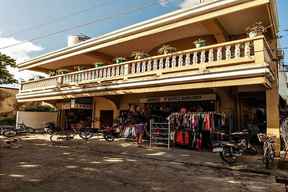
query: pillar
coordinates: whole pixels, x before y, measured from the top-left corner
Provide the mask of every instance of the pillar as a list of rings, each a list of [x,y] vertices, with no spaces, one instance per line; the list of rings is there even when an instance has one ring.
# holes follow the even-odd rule
[[[279,97],[277,81],[274,81],[273,80],[271,89],[267,89],[266,92],[266,103],[267,123],[267,135],[275,137],[275,144],[276,156],[279,156],[280,154],[280,122],[279,117],[280,119],[279,110]]]

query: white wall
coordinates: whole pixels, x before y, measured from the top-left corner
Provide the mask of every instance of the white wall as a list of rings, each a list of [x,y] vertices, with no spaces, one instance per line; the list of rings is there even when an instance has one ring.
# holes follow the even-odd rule
[[[52,122],[56,124],[57,120],[57,112],[34,112],[18,111],[18,123],[23,123],[28,126],[34,128],[44,128],[45,124],[49,122]]]

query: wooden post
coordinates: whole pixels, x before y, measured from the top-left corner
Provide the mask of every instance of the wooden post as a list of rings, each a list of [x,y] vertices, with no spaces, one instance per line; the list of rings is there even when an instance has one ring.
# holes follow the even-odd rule
[[[276,156],[278,156],[279,158],[280,152],[280,122],[279,117],[280,119],[279,110],[279,97],[277,81],[274,81],[273,80],[271,89],[267,89],[266,92],[266,103],[267,123],[267,135],[274,137],[275,137],[275,146]]]

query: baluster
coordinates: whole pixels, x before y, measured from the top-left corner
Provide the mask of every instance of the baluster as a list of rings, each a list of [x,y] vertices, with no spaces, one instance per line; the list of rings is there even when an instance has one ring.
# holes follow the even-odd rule
[[[163,58],[160,58],[159,65],[159,69],[163,69],[164,67],[164,62]]]
[[[110,67],[108,68],[107,69],[107,77],[111,77],[111,67]]]
[[[241,55],[239,54],[241,54],[240,49],[240,44],[236,44],[235,47],[235,58],[240,58]]]
[[[141,71],[141,63],[139,61],[137,64],[136,73],[140,73]]]
[[[151,71],[152,65],[152,61],[150,59],[147,64],[147,71]]]
[[[99,69],[99,78],[103,78],[103,69]]]
[[[222,47],[218,47],[217,50],[217,61],[221,61],[222,59]]]
[[[231,46],[229,45],[225,47],[227,48],[226,49],[225,54],[226,60],[230,60],[231,58]]]
[[[172,61],[171,62],[172,66],[170,67],[175,68],[177,63],[176,56],[177,55],[173,55],[172,57]]]
[[[170,57],[166,57],[165,62],[165,66],[166,68],[170,68]]]
[[[115,71],[116,69],[114,65],[111,69],[111,77],[114,77],[115,75]]]
[[[192,60],[193,64],[197,64],[198,62],[197,63],[198,59],[197,56],[197,52],[195,52],[194,51]]]
[[[250,42],[246,42],[245,45],[245,46],[244,50],[245,48],[244,53],[245,51],[244,55],[245,53],[245,57],[251,57],[251,51],[250,46]]]
[[[116,66],[115,71],[115,76],[119,76],[120,74],[120,66],[118,66],[120,65]]]
[[[185,65],[184,64],[183,59],[183,55],[181,55],[183,54],[179,55],[178,62],[178,67]]]
[[[205,63],[206,59],[205,52],[205,50],[202,50],[201,52],[200,59],[200,63]]]
[[[210,49],[209,51],[208,60],[209,62],[213,62],[214,60],[214,54],[213,49]]]
[[[120,72],[119,70],[119,75],[124,75],[124,65],[120,65],[119,68]]]
[[[146,61],[143,61],[142,64],[142,70],[141,68],[142,72],[144,72],[146,71]]]
[[[185,61],[185,65],[190,65],[191,64],[190,53],[187,53],[186,56]]]
[[[99,77],[99,69],[96,69],[95,72],[96,79],[100,78]]]
[[[153,70],[157,70],[158,68],[158,63],[157,59],[154,59],[153,62]]]
[[[131,72],[133,75],[136,71],[134,70],[136,70],[135,63],[132,63],[131,66]]]

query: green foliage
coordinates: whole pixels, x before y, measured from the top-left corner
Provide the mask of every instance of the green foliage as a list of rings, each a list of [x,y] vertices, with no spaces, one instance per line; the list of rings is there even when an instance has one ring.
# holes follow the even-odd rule
[[[16,123],[16,117],[15,116],[13,117],[0,117],[0,125],[15,125]]]
[[[14,67],[16,67],[16,63],[14,59],[4,54],[0,53],[0,85],[3,84],[8,84],[17,83],[17,82],[14,78],[12,74],[11,75],[7,69],[7,66]]]
[[[24,111],[37,112],[52,112],[56,111],[55,108],[53,108],[49,106],[29,106],[28,108],[27,106],[24,110]]]

